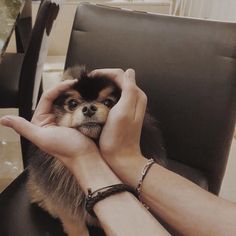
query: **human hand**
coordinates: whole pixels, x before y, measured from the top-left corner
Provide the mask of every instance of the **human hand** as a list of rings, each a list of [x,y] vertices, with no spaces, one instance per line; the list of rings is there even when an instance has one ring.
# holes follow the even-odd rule
[[[33,116],[31,123],[20,117],[16,116],[5,116],[0,119],[0,124],[13,128],[15,131],[29,140],[41,149],[49,154],[58,158],[59,158],[70,170],[74,163],[74,160],[78,157],[80,158],[90,156],[93,154],[98,154],[98,150],[96,146],[93,141],[82,134],[79,131],[72,128],[60,127],[55,124],[55,118],[52,112],[52,104],[54,100],[58,97],[60,93],[69,89],[76,81],[67,80],[59,84],[54,88],[48,91],[43,94]]]
[[[116,82],[122,91],[121,97],[117,104],[113,107],[109,113],[108,117],[101,134],[99,142],[99,145],[101,153],[108,163],[112,165],[118,161],[122,161],[122,159],[129,159],[133,157],[141,156],[140,145],[140,141],[141,131],[147,103],[147,98],[145,94],[142,90],[137,87],[135,80],[135,74],[134,70],[130,69],[124,72],[123,70],[117,69],[103,69],[92,71],[90,74],[91,77],[99,75],[105,76],[111,79]]]

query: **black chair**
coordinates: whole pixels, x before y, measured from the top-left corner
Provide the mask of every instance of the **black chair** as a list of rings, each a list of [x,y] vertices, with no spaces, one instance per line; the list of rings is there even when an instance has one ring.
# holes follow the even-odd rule
[[[138,85],[147,93],[149,100],[149,110],[159,121],[165,139],[169,162],[168,168],[182,175],[215,194],[218,194],[224,173],[233,133],[236,115],[236,71],[234,50],[236,46],[236,23],[227,23],[211,21],[198,20],[176,17],[127,11],[108,7],[85,4],[81,4],[77,10],[71,35],[66,62],[66,68],[79,64],[85,64],[89,69],[109,67],[117,67],[125,69],[130,68],[135,68]],[[35,211],[30,207],[25,189],[26,173],[24,173],[0,195],[0,217],[5,220],[0,222],[0,235],[12,235],[16,236],[27,235],[45,235],[48,230],[59,229],[59,224],[48,220],[45,227],[39,227],[45,222],[41,214]],[[103,235],[97,232],[90,235]],[[16,229],[9,229],[13,224]],[[25,218],[19,220],[21,214]]]
[[[23,8],[21,13],[18,17],[15,27],[15,32],[16,42],[17,52],[21,53],[25,53],[27,49],[32,31],[32,1],[30,0],[26,0]]]
[[[53,22],[57,16],[59,8],[58,5],[48,0],[42,1],[42,2],[38,12],[33,30],[28,45],[24,45],[25,53],[6,53],[0,65],[0,108],[19,108],[19,115],[30,121],[32,114],[32,110],[33,96],[39,89],[42,71],[43,61],[46,54],[42,52],[44,44],[45,44],[50,33]],[[28,142],[23,138],[21,139],[23,158],[27,152]],[[24,164],[26,165],[27,160],[24,157]]]
[[[66,68],[78,64],[85,64],[89,69],[109,67],[116,67],[126,69],[130,67],[135,69],[138,84],[146,93],[149,99],[148,106],[151,113],[159,120],[166,144],[170,168],[208,189],[213,193],[218,194],[223,176],[234,130],[236,110],[236,65],[234,49],[236,45],[236,24],[192,19],[127,11],[113,8],[83,4],[77,10],[70,40],[66,63]]]

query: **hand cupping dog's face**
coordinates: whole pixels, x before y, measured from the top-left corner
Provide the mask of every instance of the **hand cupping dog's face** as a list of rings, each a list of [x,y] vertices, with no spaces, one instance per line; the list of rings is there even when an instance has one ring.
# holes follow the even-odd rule
[[[64,79],[78,79],[78,81],[71,89],[67,91],[62,93],[54,102],[54,111],[56,118],[56,123],[60,126],[75,128],[85,135],[89,137],[94,139],[98,139],[101,133],[103,125],[105,124],[108,114],[110,110],[118,101],[120,97],[121,91],[114,82],[105,77],[101,77],[90,78],[82,67],[76,67],[70,69],[65,72]]]

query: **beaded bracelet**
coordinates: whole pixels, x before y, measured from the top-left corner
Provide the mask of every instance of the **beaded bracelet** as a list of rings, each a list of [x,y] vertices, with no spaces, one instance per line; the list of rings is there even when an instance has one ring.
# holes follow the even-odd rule
[[[88,195],[86,196],[85,203],[85,208],[88,213],[93,216],[96,217],[95,213],[93,209],[95,204],[100,201],[112,195],[123,192],[127,191],[131,193],[136,196],[137,195],[135,189],[125,184],[114,184],[116,185],[112,185],[105,187],[101,188],[93,192],[92,191],[89,187],[88,191]]]
[[[139,200],[139,201],[143,203],[141,198],[141,194],[143,182],[145,177],[153,164],[155,163],[154,159],[151,158],[151,160],[150,158],[144,166],[141,172],[141,175],[139,179],[138,184],[136,188],[137,196]],[[148,208],[144,203],[143,205],[148,209]]]

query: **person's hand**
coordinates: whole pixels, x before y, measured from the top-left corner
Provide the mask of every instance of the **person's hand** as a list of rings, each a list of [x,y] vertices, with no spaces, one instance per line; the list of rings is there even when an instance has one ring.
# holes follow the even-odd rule
[[[0,124],[13,128],[15,131],[29,140],[41,149],[49,154],[58,158],[70,169],[73,166],[75,158],[80,157],[80,158],[90,156],[94,154],[98,155],[98,150],[96,146],[93,141],[85,136],[75,129],[57,126],[54,121],[54,115],[52,112],[52,104],[54,100],[58,97],[60,93],[69,89],[76,81],[67,80],[59,84],[54,88],[48,91],[43,94],[33,116],[31,123],[20,117],[16,116],[5,116],[0,119]]]
[[[134,70],[130,69],[124,72],[120,69],[103,69],[99,70],[91,71],[90,76],[93,77],[99,75],[105,76],[111,79],[116,82],[122,91],[121,97],[117,104],[113,107],[109,113],[108,117],[101,134],[99,144],[100,150],[102,155],[106,160],[111,165],[117,161],[117,160],[121,161],[123,159],[129,159],[133,157],[141,156],[140,145],[140,141],[141,131],[147,103],[147,98],[145,94],[142,90],[137,87],[135,80],[135,74]]]

